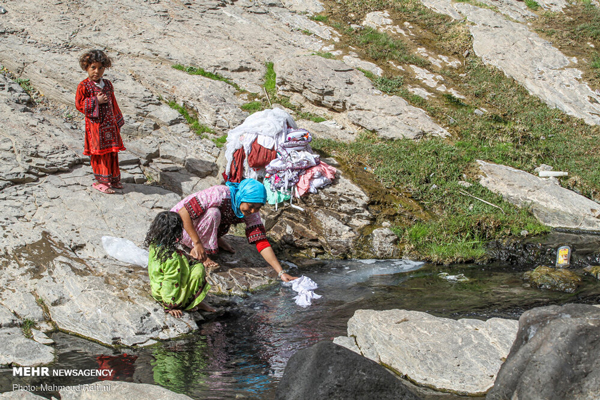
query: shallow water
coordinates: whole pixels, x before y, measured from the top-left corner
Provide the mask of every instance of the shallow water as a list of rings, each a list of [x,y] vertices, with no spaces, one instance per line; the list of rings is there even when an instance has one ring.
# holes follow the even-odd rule
[[[237,299],[237,310],[202,325],[200,331],[181,339],[162,343],[150,348],[115,350],[61,333],[53,334],[60,357],[50,369],[69,368],[110,368],[116,370],[116,380],[157,384],[194,398],[211,399],[272,398],[288,359],[297,351],[318,342],[346,334],[347,321],[357,309],[390,309],[397,308],[430,312],[435,315],[454,318],[467,317],[485,319],[491,317],[517,318],[523,311],[537,306],[570,302],[600,303],[600,284],[591,278],[585,278],[583,288],[572,294],[544,291],[523,287],[522,270],[506,265],[459,265],[444,267],[403,260],[364,260],[360,261],[332,261],[323,266],[304,269],[295,273],[307,275],[320,285],[316,292],[324,296],[306,309],[295,305],[291,288],[280,286],[273,287],[244,299]],[[68,385],[93,382],[98,378],[15,378],[11,369],[0,370],[0,392],[12,390],[12,383],[36,385],[42,384]],[[470,279],[467,283],[449,282],[438,277],[439,272],[448,272],[454,275],[462,273]],[[52,392],[36,392],[49,398]]]

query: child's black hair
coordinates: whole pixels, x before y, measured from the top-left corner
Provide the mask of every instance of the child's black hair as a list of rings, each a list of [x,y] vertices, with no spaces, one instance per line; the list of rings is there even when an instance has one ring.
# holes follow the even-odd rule
[[[165,211],[159,213],[151,224],[145,239],[144,246],[149,247],[152,245],[156,246],[157,256],[160,262],[165,262],[176,250],[176,244],[181,240],[183,233],[183,222],[180,215],[177,212]]]
[[[97,62],[101,63],[103,67],[108,68],[112,67],[112,62],[111,58],[106,55],[103,51],[99,50],[90,50],[82,55],[79,60],[80,67],[87,72],[88,67],[93,63]]]

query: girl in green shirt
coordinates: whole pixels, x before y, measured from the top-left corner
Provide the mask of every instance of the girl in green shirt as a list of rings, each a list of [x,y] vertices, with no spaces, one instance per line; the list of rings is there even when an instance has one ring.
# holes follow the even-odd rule
[[[203,302],[211,286],[206,282],[206,272],[203,264],[197,260],[189,259],[186,255],[178,246],[181,241],[183,229],[183,223],[179,213],[167,211],[159,213],[151,224],[144,243],[149,249],[149,260],[148,269],[151,285],[151,291],[153,298],[163,306],[166,312],[177,318],[182,317],[182,310],[189,311],[194,311],[199,309],[207,311],[216,311],[211,307]]]

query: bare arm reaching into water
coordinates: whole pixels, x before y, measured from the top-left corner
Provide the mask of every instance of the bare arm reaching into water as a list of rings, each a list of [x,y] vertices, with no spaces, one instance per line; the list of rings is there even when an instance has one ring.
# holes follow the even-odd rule
[[[276,256],[272,248],[273,247],[265,247],[260,253],[263,258],[269,263],[278,274],[278,275],[282,281],[287,282],[297,279],[297,277],[294,277],[286,273],[282,273],[283,269]]]

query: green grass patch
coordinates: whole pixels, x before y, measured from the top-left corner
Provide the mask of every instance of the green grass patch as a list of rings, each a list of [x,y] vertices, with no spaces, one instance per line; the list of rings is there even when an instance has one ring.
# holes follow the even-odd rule
[[[251,114],[258,111],[262,111],[264,108],[263,103],[260,101],[252,101],[247,103],[246,103],[241,106],[241,109],[250,113]]]
[[[213,134],[215,133],[213,129],[199,122],[196,116],[192,116],[186,108],[178,104],[174,101],[169,101],[168,104],[171,108],[176,110],[184,117],[188,124],[191,130],[201,137],[205,137],[204,133],[209,133]]]
[[[300,31],[302,32],[301,33],[308,36],[312,36],[313,34],[314,33],[309,30],[305,29],[304,29]]]
[[[322,122],[327,120],[327,119],[317,115],[307,112],[296,112],[296,115],[298,119],[303,119],[312,121],[318,123]]]
[[[234,87],[237,91],[242,92],[244,91],[240,86],[233,82],[229,79],[221,75],[214,73],[208,72],[201,68],[188,66],[188,67],[184,66],[180,64],[176,64],[171,67],[178,70],[183,71],[191,75],[200,75],[208,78],[213,80],[222,81]]]
[[[309,17],[309,19],[310,19],[317,22],[321,22],[325,23],[328,22],[328,17],[323,15],[314,15]]]
[[[277,97],[276,88],[276,74],[274,70],[274,62],[268,62],[264,65],[266,65],[266,72],[264,78],[264,88],[266,92],[270,97],[272,102]]]
[[[395,61],[399,63],[408,63],[420,66],[426,66],[430,64],[427,60],[412,54],[408,50],[406,44],[401,40],[392,37],[386,33],[381,32],[369,27],[361,29],[355,30],[349,37],[352,44],[362,49],[368,57],[377,62],[382,62]]]
[[[534,11],[537,11],[540,7],[540,5],[534,0],[524,0],[525,3],[528,8]]]
[[[21,327],[23,333],[25,337],[31,339],[33,338],[32,329],[36,327],[36,322],[30,319],[25,319],[22,324]]]
[[[222,148],[226,142],[227,140],[227,134],[225,134],[217,138],[212,139],[212,140],[218,148]]]
[[[319,51],[313,53],[313,55],[315,55],[328,59],[334,59],[335,57],[332,53],[328,52],[317,52]]]
[[[404,78],[400,76],[386,77],[380,77],[376,75],[372,72],[361,68],[356,68],[360,71],[368,78],[372,81],[375,87],[379,90],[385,93],[392,94],[398,94],[400,89],[404,82]]]

